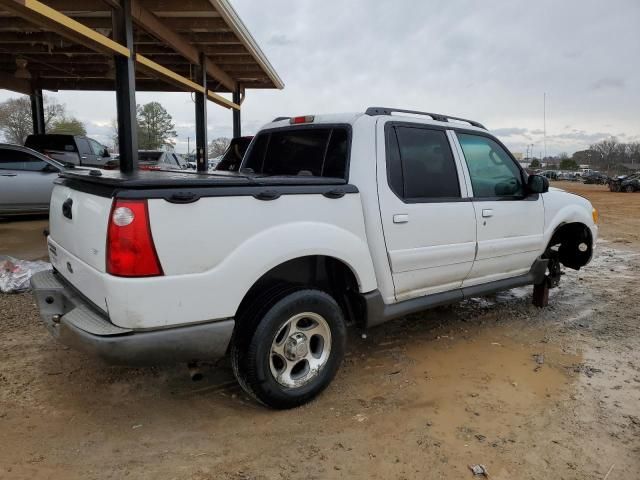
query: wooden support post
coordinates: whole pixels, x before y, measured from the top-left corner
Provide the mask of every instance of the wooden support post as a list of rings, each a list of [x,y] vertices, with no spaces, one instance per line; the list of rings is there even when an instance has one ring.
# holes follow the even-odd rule
[[[549,282],[546,277],[543,282],[539,284],[534,285],[532,304],[539,308],[543,308],[547,306],[549,302]]]

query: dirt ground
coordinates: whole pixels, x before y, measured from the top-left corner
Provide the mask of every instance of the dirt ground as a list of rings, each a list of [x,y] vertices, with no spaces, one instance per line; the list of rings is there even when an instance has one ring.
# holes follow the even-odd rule
[[[601,212],[602,237],[594,262],[579,272],[567,271],[559,288],[552,291],[550,306],[542,310],[531,306],[531,288],[522,288],[411,316],[369,331],[366,338],[352,331],[348,355],[337,378],[324,394],[307,406],[285,412],[270,411],[249,401],[235,382],[225,362],[205,368],[205,379],[192,383],[183,366],[142,369],[112,367],[55,343],[41,325],[31,295],[0,295],[0,478],[103,479],[318,479],[331,478],[380,479],[473,478],[468,464],[484,464],[493,479],[640,479],[640,337],[638,292],[640,288],[640,194],[610,193],[604,187],[554,183],[589,197]],[[1,255],[14,231],[36,231],[45,227],[9,224],[0,224]],[[14,241],[15,255],[19,256],[21,246]]]

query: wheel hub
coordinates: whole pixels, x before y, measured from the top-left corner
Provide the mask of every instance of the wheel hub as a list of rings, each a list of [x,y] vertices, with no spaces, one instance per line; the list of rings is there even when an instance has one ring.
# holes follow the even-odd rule
[[[295,361],[306,357],[309,351],[308,340],[304,334],[300,332],[296,332],[287,339],[284,346],[284,354],[287,359],[291,361]]]

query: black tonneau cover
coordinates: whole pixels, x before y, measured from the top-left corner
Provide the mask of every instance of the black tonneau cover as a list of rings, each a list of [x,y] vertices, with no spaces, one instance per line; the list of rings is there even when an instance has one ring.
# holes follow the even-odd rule
[[[79,169],[69,169],[61,173],[61,177],[107,186],[130,189],[204,187],[244,186],[331,185],[343,185],[347,182],[342,178],[321,177],[301,175],[295,176],[265,176],[222,171],[214,173],[204,173],[177,171],[140,170],[130,174],[125,174],[117,170]]]
[[[260,200],[275,200],[282,195],[321,194],[329,198],[340,198],[346,194],[357,193],[358,189],[341,178],[321,177],[303,175],[293,176],[266,176],[251,174],[239,174],[235,172],[222,172],[202,174],[195,172],[173,171],[138,171],[131,174],[125,174],[119,171],[91,169],[69,169],[60,174],[56,182],[77,190],[105,197],[130,198],[161,198],[173,203],[192,203],[203,197],[226,196],[252,196]]]

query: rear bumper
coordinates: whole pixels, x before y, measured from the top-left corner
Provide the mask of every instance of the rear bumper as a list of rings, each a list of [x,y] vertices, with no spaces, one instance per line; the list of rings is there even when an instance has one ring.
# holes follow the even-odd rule
[[[112,324],[103,313],[96,309],[63,280],[59,274],[49,271],[35,274],[31,281],[32,289],[44,323],[51,335],[62,343],[71,347],[99,357],[110,363],[125,365],[152,365],[218,358],[225,355],[234,327],[234,319],[229,319],[178,327],[144,331],[122,328]]]

